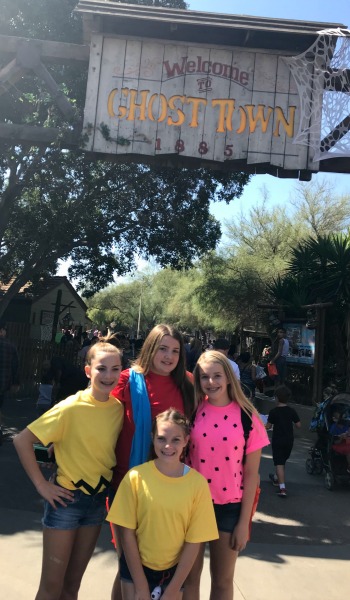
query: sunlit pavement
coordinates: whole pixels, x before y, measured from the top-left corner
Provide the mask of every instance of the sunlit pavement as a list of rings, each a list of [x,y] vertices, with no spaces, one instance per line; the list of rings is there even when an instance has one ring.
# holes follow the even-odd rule
[[[276,495],[276,490],[268,480],[268,473],[273,470],[270,449],[264,450],[261,469],[262,483],[262,493],[253,528],[252,540],[238,559],[235,580],[235,600],[336,600],[349,595],[349,583],[350,535],[350,487],[338,488],[331,492],[325,488],[323,476],[309,476],[305,470],[305,459],[313,438],[305,426],[297,440],[287,469],[287,486],[288,496],[285,500]],[[0,545],[1,567],[0,573],[1,597],[7,600],[31,600],[35,595],[39,581],[41,561],[41,523],[42,503],[20,466],[12,442],[12,435],[35,417],[34,402],[26,399],[7,402],[5,406],[5,439],[0,451]],[[109,600],[116,569],[116,557],[110,539],[109,525],[104,524],[97,548],[84,577],[80,594],[81,600]],[[207,558],[201,588],[201,600],[208,600],[210,582]]]

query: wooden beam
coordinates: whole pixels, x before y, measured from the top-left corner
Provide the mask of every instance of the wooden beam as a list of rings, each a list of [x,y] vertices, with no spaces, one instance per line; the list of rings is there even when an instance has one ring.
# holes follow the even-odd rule
[[[8,124],[0,123],[0,140],[5,140],[11,143],[30,143],[37,146],[49,144],[60,141],[62,148],[76,148],[80,145],[80,141],[81,130],[63,131],[59,128],[43,127],[38,127],[26,125]]]
[[[4,67],[0,71],[0,95],[8,91],[9,85],[13,84],[21,78],[23,74],[23,69],[17,65],[16,59],[13,59]]]
[[[84,45],[60,42],[25,38],[12,36],[0,35],[0,52],[3,54],[16,54],[18,49],[23,45],[34,45],[38,47],[41,57],[44,62],[58,63],[67,62],[89,62],[90,48],[88,45]]]

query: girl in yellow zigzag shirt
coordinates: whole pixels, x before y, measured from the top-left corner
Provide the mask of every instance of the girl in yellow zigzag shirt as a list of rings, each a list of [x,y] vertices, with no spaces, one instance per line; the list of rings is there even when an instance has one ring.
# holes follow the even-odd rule
[[[123,408],[120,402],[109,394],[118,382],[121,370],[121,355],[118,349],[105,338],[90,348],[87,354],[85,370],[87,376],[91,381],[91,388],[80,392],[60,402],[15,437],[14,443],[23,466],[39,493],[45,500],[43,524],[43,558],[41,580],[35,600],[53,600],[59,597],[77,598],[81,580],[93,552],[106,512],[106,495],[115,462],[115,447],[123,422]],[[46,481],[35,458],[33,444],[40,442],[45,445],[54,441],[57,466],[56,482]]]

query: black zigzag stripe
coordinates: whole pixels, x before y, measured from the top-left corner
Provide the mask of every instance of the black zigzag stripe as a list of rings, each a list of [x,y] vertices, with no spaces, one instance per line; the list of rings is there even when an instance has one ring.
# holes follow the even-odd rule
[[[94,488],[87,483],[82,479],[81,479],[77,482],[72,481],[73,485],[77,488],[84,488],[92,496],[98,494],[102,486],[108,487],[110,483],[108,480],[106,480],[102,475],[96,487]]]

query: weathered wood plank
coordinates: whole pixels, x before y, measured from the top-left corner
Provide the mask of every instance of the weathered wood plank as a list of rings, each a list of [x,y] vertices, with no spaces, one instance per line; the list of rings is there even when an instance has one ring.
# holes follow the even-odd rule
[[[35,145],[46,145],[59,140],[62,148],[76,147],[81,143],[79,131],[64,131],[64,134],[61,129],[47,127],[47,128],[25,125],[5,124],[0,122],[0,139],[15,143],[32,143]]]
[[[103,42],[103,36],[99,35],[94,35],[91,41],[91,50],[88,75],[84,114],[84,132],[87,137],[84,145],[84,149],[91,150],[96,149],[101,147],[101,153],[103,146],[98,143],[101,141],[100,128],[101,123],[108,113],[103,107],[103,118],[99,114],[99,109],[100,97],[99,87],[96,83],[100,78]]]
[[[0,35],[0,52],[4,54],[16,54],[19,47],[26,44],[35,45],[39,47],[41,55],[44,61],[55,63],[68,62],[89,62],[90,47],[88,45],[84,45],[61,42],[34,39],[12,36]]]

